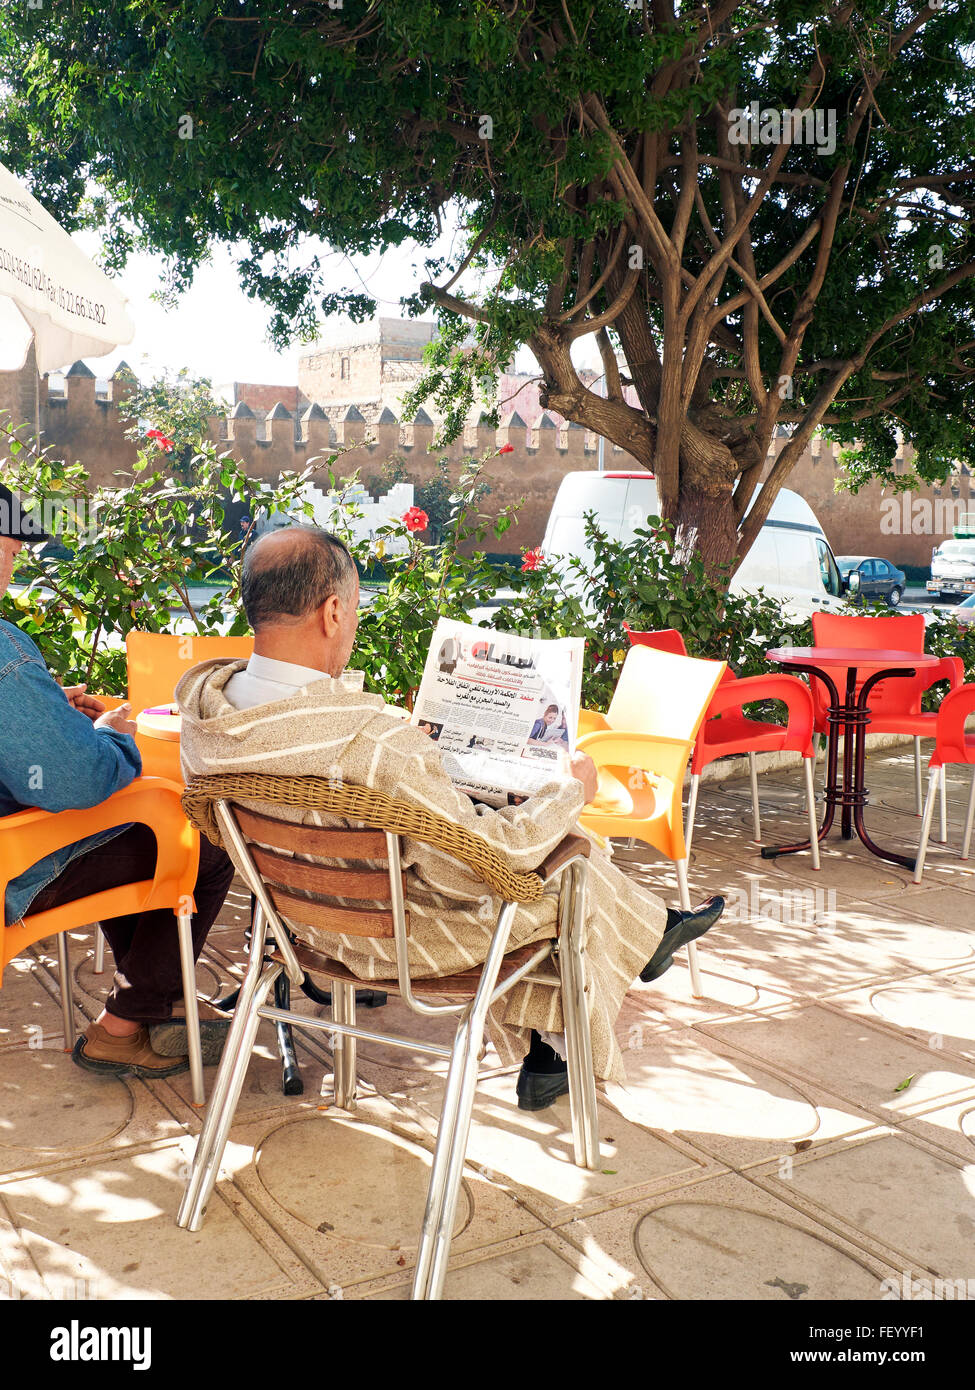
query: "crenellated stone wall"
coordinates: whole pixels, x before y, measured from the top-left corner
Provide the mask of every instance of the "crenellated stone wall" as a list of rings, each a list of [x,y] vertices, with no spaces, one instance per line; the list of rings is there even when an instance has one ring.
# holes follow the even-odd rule
[[[448,447],[430,452],[436,425],[422,408],[412,420],[400,419],[388,404],[305,404],[302,394],[289,394],[297,410],[279,400],[253,409],[241,398],[228,415],[211,417],[210,436],[221,447],[230,449],[252,476],[271,480],[321,459],[324,467],[337,448],[345,451],[334,467],[341,477],[358,470],[374,494],[387,460],[402,459],[415,487],[435,476],[438,456],[446,455],[456,473],[466,463],[509,443],[513,451],[490,460],[483,475],[491,486],[490,510],[524,499],[517,526],[506,534],[512,553],[539,544],[559,482],[567,472],[598,468],[597,435],[540,410],[527,394],[525,414],[509,411],[496,431],[481,420],[469,424],[462,437]],[[786,484],[806,498],[818,516],[836,553],[880,554],[901,565],[927,567],[933,545],[948,535],[960,514],[975,507],[967,468],[942,488],[926,488],[904,501],[872,483],[855,496],[835,491],[840,446],[816,439],[803,455]],[[79,362],[63,378],[64,392],[54,391],[47,377],[37,384],[42,438],[52,453],[68,461],[81,460],[99,485],[117,485],[116,471],[129,471],[136,459],[136,443],[127,439],[125,401],[136,382],[129,368],[121,363],[103,395],[89,369]],[[34,425],[36,374],[32,356],[20,373],[0,373],[0,409],[7,408],[16,424]],[[604,459],[608,471],[639,467],[631,456],[607,442]],[[250,383],[245,390],[251,401],[268,400],[273,389]],[[912,455],[910,449],[899,453],[896,468],[903,472]],[[788,441],[775,439],[769,464]]]
[[[928,486],[906,494],[896,494],[873,481],[855,495],[835,489],[836,478],[843,472],[837,456],[853,446],[814,438],[787,480],[786,486],[804,497],[816,513],[836,554],[881,555],[899,566],[928,568],[933,547],[952,534],[953,527],[969,509],[975,512],[971,472],[964,466],[941,487]],[[915,454],[912,446],[899,446],[895,459],[895,473],[906,473]],[[787,443],[786,438],[774,439],[769,465]]]

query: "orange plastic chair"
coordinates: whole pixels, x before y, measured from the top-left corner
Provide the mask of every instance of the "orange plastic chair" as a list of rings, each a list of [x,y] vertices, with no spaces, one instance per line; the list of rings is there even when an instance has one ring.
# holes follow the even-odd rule
[[[675,861],[681,908],[691,908],[687,875],[687,852],[682,815],[683,781],[697,735],[711,700],[727,669],[726,663],[691,658],[636,645],[628,651],[607,715],[584,710],[576,748],[592,757],[600,774],[597,796],[579,817],[584,828],[605,836],[626,836],[639,839]],[[695,944],[687,946],[693,995],[700,998],[702,993]]]
[[[948,678],[952,691],[964,682],[964,664],[960,658],[946,657],[936,666],[925,670],[912,679],[898,679],[880,682],[871,693],[869,731],[913,735],[914,745],[916,814],[922,815],[921,738],[935,738],[938,712],[921,710],[922,695],[937,682]],[[814,646],[866,648],[923,652],[925,648],[925,623],[923,614],[857,616],[817,613],[812,616]],[[827,730],[828,694],[821,681],[811,676],[810,681],[815,705],[817,738]],[[940,836],[943,843],[947,838],[944,777],[941,779]]]
[[[200,636],[193,634],[152,633],[133,630],[126,635],[128,694],[134,720],[143,709],[172,702],[176,685],[189,670],[203,662],[216,659],[248,659],[253,651],[253,637]],[[178,744],[139,735],[137,741],[143,761],[143,775],[163,777],[182,782]]]
[[[147,824],[157,838],[157,860],[153,878],[105,890],[34,914],[3,928],[0,938],[0,984],[5,965],[39,939],[56,936],[66,1048],[74,1047],[75,1031],[66,932],[107,918],[161,908],[170,908],[176,917],[186,1013],[193,1102],[199,1106],[205,1102],[191,925],[200,849],[198,832],[188,823],[180,805],[181,785],[159,779],[141,777],[95,807],[53,813],[32,808],[0,818],[0,904],[4,899],[8,883],[44,856],[104,830],[133,823]]]
[[[236,637],[163,634],[131,630],[126,637],[128,697],[133,721],[143,709],[172,702],[176,685],[193,666],[212,659],[247,659],[253,652],[253,636]],[[136,734],[136,741],[142,760],[142,776],[160,778],[182,785],[179,742]],[[97,974],[103,973],[105,940],[100,928],[96,930],[93,970]],[[117,698],[98,696],[109,709],[123,703]]]
[[[942,811],[944,807],[943,783],[945,764],[958,763],[972,765],[973,773],[961,854],[962,860],[968,860],[975,813],[975,733],[966,733],[966,721],[975,711],[975,685],[964,685],[947,694],[938,711],[934,750],[929,764],[929,782],[914,873],[914,883],[921,882],[933,814],[934,796],[940,786]]]
[[[692,754],[691,781],[686,829],[687,849],[690,854],[702,768],[725,755],[748,753],[755,842],[762,841],[756,758],[758,752],[796,751],[803,757],[806,802],[813,869],[820,869],[813,775],[815,753],[812,744],[814,709],[809,688],[795,676],[773,673],[741,678],[728,668],[710,704]],[[640,633],[623,624],[631,643],[687,655],[682,635],[675,628]],[[744,705],[765,700],[780,700],[788,709],[786,725],[745,716]]]

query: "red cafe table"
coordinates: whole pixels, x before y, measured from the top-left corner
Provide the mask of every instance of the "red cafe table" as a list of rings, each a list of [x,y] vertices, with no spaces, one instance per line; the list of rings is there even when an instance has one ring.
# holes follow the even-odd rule
[[[870,721],[869,696],[876,685],[884,679],[909,678],[940,661],[940,657],[921,652],[874,649],[824,647],[788,647],[768,650],[766,659],[790,671],[806,673],[821,680],[829,693],[827,759],[825,785],[825,812],[818,836],[821,842],[833,826],[837,805],[841,810],[841,837],[851,839],[855,833],[872,854],[913,871],[915,858],[881,848],[871,838],[864,825],[864,808],[869,800],[865,782],[866,732]],[[801,843],[763,848],[762,855],[766,859],[810,849],[808,840]],[[842,783],[839,776],[839,739],[844,741]],[[842,671],[846,672],[844,700],[840,698],[838,684]]]

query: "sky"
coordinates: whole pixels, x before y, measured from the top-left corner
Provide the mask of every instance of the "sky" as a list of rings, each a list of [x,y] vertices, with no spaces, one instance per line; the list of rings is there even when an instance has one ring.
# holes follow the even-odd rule
[[[162,281],[163,258],[141,254],[132,256],[124,272],[112,280],[128,298],[128,311],[136,326],[135,340],[103,357],[83,359],[97,377],[109,377],[123,359],[143,381],[169,370],[188,369],[193,375],[209,378],[218,395],[234,381],[296,385],[299,358],[311,345],[298,343],[281,353],[266,341],[270,311],[240,288],[230,248],[218,247],[174,308],[166,308],[151,297]],[[415,291],[426,276],[422,266],[426,251],[412,245],[369,258],[357,258],[355,265],[346,257],[322,247],[322,262],[329,268],[330,287],[360,289],[364,284],[378,300],[378,314],[388,317],[405,317],[399,298]],[[93,260],[98,258],[101,237],[95,232],[81,232],[72,237]],[[321,338],[337,337],[348,320],[336,318],[322,321]],[[517,370],[537,372],[536,360],[526,348],[517,356]],[[584,339],[576,359],[583,365],[598,358],[594,348]],[[450,247],[446,234],[431,250],[434,255],[445,255]]]

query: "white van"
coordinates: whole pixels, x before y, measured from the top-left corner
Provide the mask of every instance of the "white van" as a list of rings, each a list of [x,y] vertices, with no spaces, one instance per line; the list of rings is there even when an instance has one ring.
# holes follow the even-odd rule
[[[841,577],[832,551],[812,508],[798,493],[782,489],[774,501],[770,515],[732,581],[730,592],[755,592],[761,587],[767,596],[780,601],[785,619],[799,623],[816,611],[847,611]],[[587,472],[568,473],[562,480],[551,511],[541,549],[549,561],[575,557],[593,559],[585,537],[585,514],[590,511],[610,538],[628,545],[650,516],[659,515],[655,480],[648,472]],[[566,579],[572,583],[572,572],[562,569]]]

